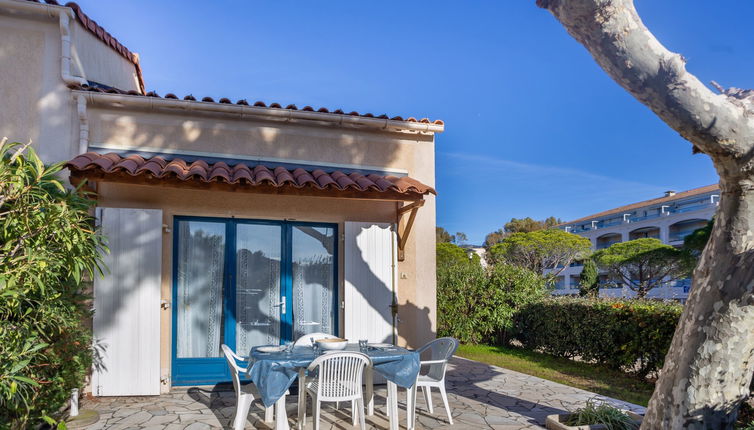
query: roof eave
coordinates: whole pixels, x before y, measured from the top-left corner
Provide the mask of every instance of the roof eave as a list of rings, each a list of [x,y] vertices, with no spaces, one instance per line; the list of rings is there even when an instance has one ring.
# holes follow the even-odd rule
[[[74,93],[84,96],[92,104],[100,103],[109,107],[121,108],[125,106],[141,109],[150,109],[162,108],[179,110],[187,112],[205,112],[247,118],[260,118],[270,120],[281,120],[285,121],[298,120],[326,123],[337,126],[359,126],[367,128],[394,131],[406,131],[422,133],[440,133],[444,131],[444,124],[436,123],[414,122],[359,116],[337,113],[330,113],[279,108],[241,105],[237,104],[172,99],[139,95],[120,94],[72,89]]]
[[[355,200],[408,202],[423,200],[426,194],[434,194],[429,192],[425,194],[414,192],[339,190],[335,189],[327,190],[319,190],[307,188],[298,188],[294,186],[275,186],[264,184],[253,185],[245,184],[231,184],[220,182],[186,181],[175,178],[159,178],[147,175],[133,176],[124,173],[118,174],[109,173],[105,174],[92,171],[72,171],[69,178],[73,186],[78,186],[85,180],[89,183],[113,183],[129,185],[136,185],[210,191],[235,192],[254,194],[306,197],[333,198]]]

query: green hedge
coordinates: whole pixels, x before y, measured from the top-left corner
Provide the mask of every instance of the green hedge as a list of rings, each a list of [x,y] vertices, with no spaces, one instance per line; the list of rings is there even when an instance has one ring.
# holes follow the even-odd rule
[[[525,305],[514,315],[511,336],[521,342],[525,348],[564,357],[580,359],[635,373],[644,376],[660,370],[682,311],[682,306],[678,304],[643,300],[617,300],[582,298],[557,298],[553,297]]]
[[[503,335],[510,326],[514,312],[521,306],[540,299],[548,293],[542,276],[526,269],[502,263],[485,270],[479,263],[460,263],[453,264],[438,265],[437,272],[438,281],[437,290],[438,322],[438,333],[442,336],[449,336],[457,338],[463,343],[497,343],[503,340]]]

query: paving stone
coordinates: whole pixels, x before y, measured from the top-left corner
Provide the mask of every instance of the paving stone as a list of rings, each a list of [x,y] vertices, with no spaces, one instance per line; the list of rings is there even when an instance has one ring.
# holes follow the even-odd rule
[[[417,395],[417,428],[439,429],[503,430],[543,428],[547,415],[564,412],[581,406],[591,398],[597,398],[639,413],[644,413],[644,408],[574,388],[482,363],[456,358],[450,364],[447,376],[447,391],[455,423],[450,427],[439,393],[435,390],[432,394],[434,414],[429,414],[422,394]],[[124,430],[128,429],[151,430],[200,430],[214,428],[229,428],[235,413],[235,394],[231,391],[218,391],[210,387],[175,388],[171,393],[157,397],[99,398],[83,400],[82,407],[97,410],[101,419],[87,430]],[[322,413],[322,429],[351,429],[350,404],[346,401],[338,411],[331,405],[324,405]],[[384,387],[375,387],[375,415],[367,418],[367,428],[384,429],[388,427],[386,412],[386,391]],[[247,419],[246,429],[274,429],[274,424],[262,422],[263,410],[254,404]],[[290,425],[295,428],[297,397],[290,396],[286,405]],[[405,390],[400,391],[399,401],[401,427],[406,423]],[[311,402],[308,402],[307,429],[313,428],[311,416]]]

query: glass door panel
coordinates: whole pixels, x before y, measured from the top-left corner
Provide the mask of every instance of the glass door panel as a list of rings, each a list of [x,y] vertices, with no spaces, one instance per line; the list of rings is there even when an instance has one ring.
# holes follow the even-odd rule
[[[226,232],[225,223],[182,220],[177,223],[178,246],[176,256],[176,357],[181,358],[221,357],[220,345],[224,343],[223,286],[225,271],[225,254]]]
[[[293,327],[292,339],[294,340],[305,334],[316,332],[335,334],[335,257],[336,235],[334,226],[298,225],[294,224],[292,228],[291,241],[291,264]]]
[[[254,345],[280,344],[281,277],[282,225],[252,224],[238,223],[236,230],[236,263],[235,302],[236,350],[242,355],[246,355]]]
[[[211,384],[229,380],[230,375],[222,355],[221,345],[226,344],[241,355],[247,355],[254,346],[292,341],[305,334],[315,332],[337,333],[336,320],[336,266],[337,226],[333,224],[314,224],[193,217],[176,217],[174,227],[174,259],[172,384],[178,385]]]

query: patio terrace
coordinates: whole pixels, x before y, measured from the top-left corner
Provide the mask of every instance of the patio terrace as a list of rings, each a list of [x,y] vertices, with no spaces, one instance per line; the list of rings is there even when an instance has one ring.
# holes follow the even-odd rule
[[[447,389],[455,423],[452,427],[448,424],[439,394],[433,395],[434,415],[429,415],[420,392],[417,398],[417,428],[438,429],[485,429],[506,430],[543,428],[547,415],[560,413],[580,407],[592,397],[608,401],[616,406],[639,413],[645,413],[642,407],[498,367],[460,358],[452,358],[447,377]],[[224,428],[229,428],[235,409],[235,397],[231,386],[224,387],[195,387],[176,389],[171,393],[157,397],[103,397],[85,400],[82,406],[100,412],[100,420],[86,429],[194,430]],[[323,406],[322,429],[351,429],[350,404],[342,404],[340,411],[327,404]],[[367,418],[367,427],[384,429],[388,426],[385,404],[385,387],[376,387],[375,415]],[[270,429],[275,427],[261,421],[262,410],[254,404],[248,418],[247,429]],[[290,425],[295,428],[296,396],[288,396],[287,409]],[[405,425],[405,390],[401,390],[399,402],[403,429]],[[308,412],[307,428],[312,428],[311,414]]]

